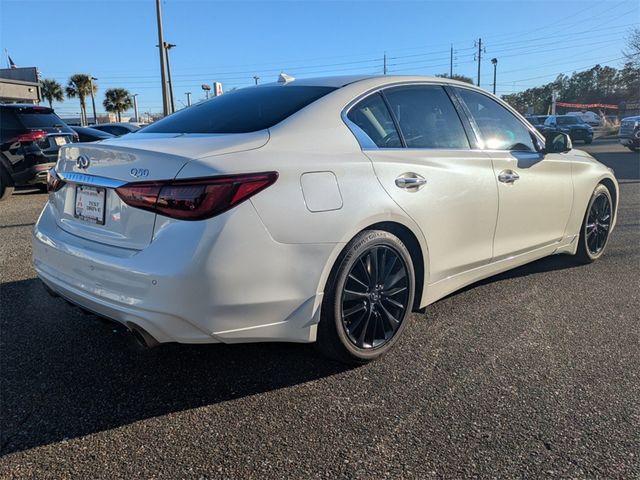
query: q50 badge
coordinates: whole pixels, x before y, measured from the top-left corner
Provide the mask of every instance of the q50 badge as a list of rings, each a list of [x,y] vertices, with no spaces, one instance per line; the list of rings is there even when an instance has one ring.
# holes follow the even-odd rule
[[[132,168],[130,171],[130,175],[136,178],[139,178],[148,177],[149,173],[149,169],[144,169]]]

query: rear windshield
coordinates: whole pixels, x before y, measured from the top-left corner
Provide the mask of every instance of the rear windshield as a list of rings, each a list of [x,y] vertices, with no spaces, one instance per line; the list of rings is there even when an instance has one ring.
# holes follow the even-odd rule
[[[56,126],[61,127],[65,126],[64,122],[54,113],[42,113],[35,111],[23,112],[17,114],[20,123],[26,128],[30,129],[48,127],[50,128]]]
[[[271,127],[318,99],[334,90],[334,87],[300,86],[265,86],[263,87],[252,87],[225,94],[205,102],[194,105],[146,127],[143,133],[246,133],[265,129]]]

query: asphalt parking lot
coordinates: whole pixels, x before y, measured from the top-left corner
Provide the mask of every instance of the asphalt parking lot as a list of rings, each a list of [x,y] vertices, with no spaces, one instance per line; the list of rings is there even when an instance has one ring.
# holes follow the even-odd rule
[[[0,478],[302,478],[559,477],[640,478],[640,155],[620,147],[615,140],[598,140],[586,149],[615,170],[622,187],[618,224],[604,258],[592,265],[576,267],[568,256],[548,258],[477,284],[429,306],[425,314],[416,314],[393,353],[374,363],[354,370],[326,360],[306,345],[166,346],[148,351],[136,350],[125,329],[89,316],[45,293],[30,264],[30,232],[47,195],[23,190],[0,205],[0,389],[1,397]]]

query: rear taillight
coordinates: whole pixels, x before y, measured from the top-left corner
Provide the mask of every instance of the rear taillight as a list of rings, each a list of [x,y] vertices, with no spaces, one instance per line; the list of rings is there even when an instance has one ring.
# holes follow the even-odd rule
[[[159,182],[133,182],[117,188],[116,192],[125,203],[129,205],[173,218],[184,220],[200,220],[213,217],[230,209],[266,188],[277,180],[278,172],[257,173],[222,176],[195,179],[175,180]]]
[[[65,185],[65,181],[60,178],[54,168],[52,168],[48,171],[47,178],[47,191],[50,193],[55,192],[61,189]]]
[[[10,140],[10,143],[20,142],[21,143],[33,142],[38,141],[46,137],[47,133],[44,131],[38,130],[36,131],[31,131],[27,133],[22,134]]]

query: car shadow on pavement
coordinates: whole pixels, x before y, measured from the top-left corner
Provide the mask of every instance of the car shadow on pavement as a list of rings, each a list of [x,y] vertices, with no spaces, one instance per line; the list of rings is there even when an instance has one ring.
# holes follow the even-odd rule
[[[453,297],[462,293],[480,286],[490,284],[501,281],[536,274],[581,267],[582,265],[576,262],[575,257],[568,254],[559,254],[546,257],[532,262],[473,283],[444,297],[438,301]]]
[[[604,155],[600,155],[598,158],[600,162],[613,169],[617,180],[625,183],[631,180],[635,181],[640,180],[640,154],[636,152],[621,152],[615,151],[617,152],[608,152]]]
[[[6,454],[103,431],[148,418],[231,400],[299,384],[345,371],[348,367],[321,357],[310,345],[281,344],[209,345],[165,345],[147,351],[134,346],[133,337],[122,326],[83,314],[62,300],[49,297],[37,278],[0,285],[0,390],[2,407],[0,411],[0,456]]]

